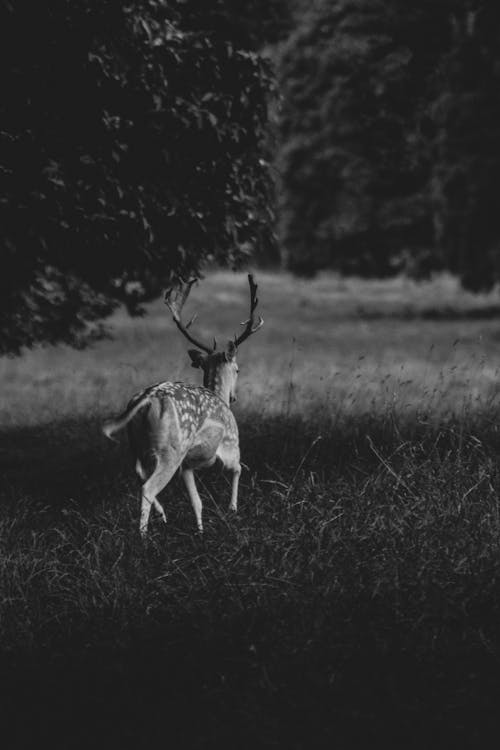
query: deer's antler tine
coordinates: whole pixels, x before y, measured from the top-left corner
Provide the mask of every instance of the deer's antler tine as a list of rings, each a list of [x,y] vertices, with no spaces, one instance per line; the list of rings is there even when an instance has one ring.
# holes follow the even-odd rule
[[[179,277],[179,282],[177,286],[172,287],[167,290],[164,297],[164,301],[171,313],[174,321],[182,334],[194,345],[207,353],[213,352],[209,347],[193,337],[188,330],[197,317],[196,313],[192,316],[189,322],[184,326],[181,316],[182,310],[193,285],[199,279],[195,278],[186,281],[181,277]]]
[[[262,327],[264,323],[264,319],[261,317],[263,316],[259,316],[259,320],[257,324],[253,327],[251,332],[254,333]]]
[[[190,293],[192,285],[197,282],[198,278],[192,278],[185,283],[180,289],[181,299],[180,306],[181,311]]]
[[[188,330],[193,323],[194,323],[198,316],[195,312],[189,321],[185,326],[186,330]]]
[[[254,326],[254,313],[258,303],[257,290],[258,286],[255,282],[252,274],[248,274],[248,278],[250,294],[250,316],[247,320],[240,324],[245,327],[244,330],[239,337],[235,337],[235,345],[238,346],[261,327],[264,322],[263,318],[259,316],[259,322]]]

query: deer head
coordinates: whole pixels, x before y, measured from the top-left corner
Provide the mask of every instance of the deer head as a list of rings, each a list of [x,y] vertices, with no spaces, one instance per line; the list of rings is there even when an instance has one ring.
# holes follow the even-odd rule
[[[254,281],[251,273],[248,277],[250,293],[250,318],[239,325],[245,326],[242,333],[230,340],[224,350],[218,352],[216,338],[213,339],[213,345],[209,346],[193,336],[190,329],[196,318],[195,313],[186,325],[182,320],[182,310],[193,285],[198,280],[194,278],[186,282],[181,279],[177,285],[167,290],[164,301],[171,313],[174,321],[180,331],[189,342],[193,344],[198,348],[188,350],[192,366],[203,370],[203,385],[221,396],[226,403],[230,403],[236,399],[236,385],[238,373],[238,367],[236,359],[238,347],[251,335],[261,328],[264,322],[261,316],[256,324],[253,316],[258,303],[257,292],[257,285]]]

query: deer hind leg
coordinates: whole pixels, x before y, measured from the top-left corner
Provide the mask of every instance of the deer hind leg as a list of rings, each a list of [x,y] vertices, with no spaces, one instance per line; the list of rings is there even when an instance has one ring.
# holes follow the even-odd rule
[[[135,466],[135,470],[139,478],[142,482],[144,482],[146,478],[146,473],[144,469],[140,460],[141,459],[137,459],[136,462]]]
[[[166,516],[164,510],[162,506],[157,499],[153,499],[153,505],[160,516],[162,520],[163,523],[166,524]]]
[[[157,465],[150,477],[144,483],[142,489],[140,526],[140,532],[142,536],[146,535],[151,507],[153,504],[160,514],[164,522],[166,522],[165,514],[162,507],[155,497],[160,493],[169,482],[175,473],[181,461],[163,460],[159,456]]]
[[[138,476],[142,483],[145,483],[147,474],[139,458],[136,461],[135,469]],[[155,497],[152,502],[153,505],[159,514],[163,522],[166,523],[166,516],[164,510],[162,506]]]
[[[197,489],[193,471],[191,468],[187,468],[182,471],[182,476],[184,481],[192,504],[196,519],[198,529],[200,533],[203,533],[202,514],[202,502]]]

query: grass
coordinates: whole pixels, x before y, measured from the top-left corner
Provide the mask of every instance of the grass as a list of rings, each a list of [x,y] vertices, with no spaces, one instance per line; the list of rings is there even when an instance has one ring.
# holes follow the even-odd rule
[[[101,416],[121,407],[134,390],[158,379],[198,376],[184,367],[184,348],[158,304],[144,320],[114,319],[115,339],[86,352],[38,351],[2,364],[2,503],[0,509],[0,636],[2,644],[2,710],[15,748],[54,737],[66,746],[169,743],[174,747],[360,747],[377,742],[402,747],[482,746],[495,730],[500,673],[500,561],[498,387],[496,383],[500,354],[495,298],[468,298],[447,277],[423,286],[404,281],[370,283],[325,276],[311,283],[259,273],[265,327],[242,351],[238,413],[244,462],[238,516],[228,516],[229,479],[216,470],[199,475],[207,530],[200,540],[183,489],[175,479],[163,498],[169,524],[164,528],[154,518],[147,544],[139,541],[137,488],[126,447],[110,445],[97,431]],[[245,315],[245,279],[217,272],[198,290],[201,332],[219,334]]]
[[[241,349],[240,400],[235,411],[240,415],[257,404],[267,414],[304,414],[319,407],[322,412],[347,414],[424,407],[438,417],[460,410],[465,403],[486,405],[496,400],[499,392],[500,340],[498,292],[477,297],[461,292],[453,278],[443,277],[424,285],[402,279],[383,282],[366,282],[325,275],[311,282],[276,274],[259,273],[261,311],[266,321],[262,330]],[[132,321],[123,314],[111,319],[115,338],[82,353],[61,348],[34,351],[19,359],[4,359],[0,364],[3,399],[0,410],[0,424],[7,426],[37,425],[61,419],[102,415],[121,408],[131,393],[149,383],[167,379],[188,379],[198,383],[198,374],[190,366],[184,341],[174,327],[162,302],[156,303],[145,318]],[[248,313],[248,287],[244,276],[220,272],[212,274],[193,292],[187,305],[186,318],[195,310],[200,314],[195,331],[209,343],[214,334],[221,343],[231,336]]]

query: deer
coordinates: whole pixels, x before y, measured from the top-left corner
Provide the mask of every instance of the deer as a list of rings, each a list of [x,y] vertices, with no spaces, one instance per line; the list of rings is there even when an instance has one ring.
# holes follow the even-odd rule
[[[204,384],[200,386],[179,382],[160,382],[149,386],[134,395],[122,414],[103,423],[102,430],[107,439],[115,440],[113,434],[126,427],[130,446],[135,459],[135,470],[141,483],[141,505],[139,530],[142,537],[146,537],[152,505],[166,524],[165,512],[157,497],[179,470],[193,507],[199,534],[203,533],[202,502],[196,486],[194,470],[212,466],[218,459],[232,474],[232,486],[229,511],[237,512],[238,488],[241,470],[238,426],[230,406],[236,399],[236,386],[239,369],[236,358],[239,346],[262,327],[264,321],[261,315],[255,323],[255,311],[258,305],[257,284],[249,273],[250,311],[249,318],[241,324],[243,331],[231,339],[223,350],[218,350],[215,337],[211,347],[193,335],[191,328],[196,318],[196,314],[185,324],[182,319],[182,311],[196,278],[186,281],[179,279],[176,285],[166,291],[164,301],[178,330],[196,348],[187,350],[193,367],[202,370]]]

